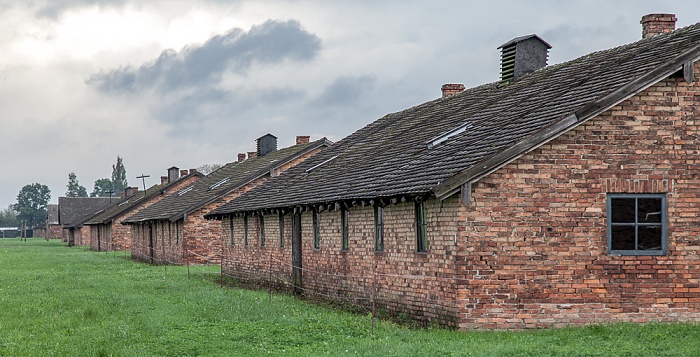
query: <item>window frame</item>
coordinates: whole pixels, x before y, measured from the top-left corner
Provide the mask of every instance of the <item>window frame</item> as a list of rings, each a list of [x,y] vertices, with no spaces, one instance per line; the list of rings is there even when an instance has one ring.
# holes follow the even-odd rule
[[[249,232],[249,226],[248,215],[244,215],[243,217],[244,231],[244,246],[246,247],[248,246],[249,236],[248,238]]]
[[[349,211],[346,207],[341,207],[340,213],[341,217],[341,251],[346,252],[349,250]]]
[[[416,244],[416,253],[425,253],[429,251],[427,232],[427,209],[424,201],[417,201],[414,206],[415,216]]]
[[[235,246],[234,233],[234,218],[233,216],[229,216],[229,226],[230,240],[230,244],[231,246]]]
[[[375,205],[374,208],[374,215],[375,237],[375,252],[384,252],[384,207],[379,205]]]
[[[313,222],[313,246],[314,250],[320,250],[320,213],[318,209],[314,209],[312,212]]]
[[[265,247],[265,226],[264,215],[259,215],[258,217],[259,229],[260,241],[260,245],[261,247]]]
[[[285,218],[284,220],[285,215],[282,211],[279,214],[279,231],[280,237],[279,235],[280,240],[279,247],[282,248],[284,247],[284,230]]]
[[[666,194],[615,193],[608,193],[606,196],[606,211],[607,215],[606,219],[607,251],[609,255],[632,256],[662,256],[667,255],[668,251],[667,225],[668,215],[667,199]],[[612,230],[613,226],[633,226],[635,229],[635,250],[612,250]],[[635,199],[635,223],[617,222],[612,222],[613,217],[612,210],[612,200],[617,198],[630,199]],[[646,223],[641,223],[637,221],[638,217],[638,199],[660,199],[661,207],[661,215],[660,222]],[[643,227],[648,226],[661,226],[661,250],[639,250],[638,243],[639,236],[638,231],[639,227]]]

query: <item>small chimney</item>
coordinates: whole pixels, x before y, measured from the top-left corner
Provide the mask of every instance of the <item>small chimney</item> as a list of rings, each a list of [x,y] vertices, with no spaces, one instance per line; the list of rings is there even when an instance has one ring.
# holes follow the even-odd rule
[[[125,190],[121,192],[120,195],[121,198],[125,198],[126,196],[126,192]]]
[[[161,183],[162,184],[164,184],[168,182],[168,176],[162,176],[160,177]]]
[[[296,145],[307,144],[310,142],[310,136],[296,136]]]
[[[271,152],[277,151],[277,137],[269,133],[261,137],[256,140],[257,144],[257,156],[261,157],[266,155]]]
[[[546,66],[548,57],[548,51],[552,46],[535,34],[518,37],[498,47],[502,50],[501,57],[501,80],[509,82],[515,81],[524,76]]]
[[[244,153],[239,153],[237,158],[239,163],[240,162],[241,162],[245,160],[246,158],[246,154]]]
[[[660,13],[658,14],[650,14],[643,16],[640,22],[642,25],[642,38],[646,38],[665,33],[671,32],[675,30],[676,19],[675,14],[664,14]]]
[[[188,170],[180,170],[180,177],[182,177],[188,175]]]
[[[135,186],[133,187],[132,188],[132,194],[136,194],[139,190],[140,189],[136,186]]]
[[[132,187],[126,187],[124,190],[124,197],[130,197],[134,192]]]
[[[189,174],[193,174],[197,172],[197,169],[190,169],[189,172]]]
[[[463,92],[465,90],[465,86],[462,84],[445,84],[441,87],[442,93],[442,98],[443,98],[456,94]]]
[[[174,166],[168,169],[168,182],[172,182],[176,181],[179,177],[179,168]]]
[[[256,152],[248,152],[248,159],[255,158],[257,154]]]

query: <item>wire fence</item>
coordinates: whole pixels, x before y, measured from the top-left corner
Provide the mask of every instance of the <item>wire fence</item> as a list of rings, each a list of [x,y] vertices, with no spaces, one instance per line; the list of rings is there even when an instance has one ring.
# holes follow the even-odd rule
[[[185,265],[188,278],[197,277],[216,282],[222,287],[228,285],[267,291],[271,303],[275,292],[294,293],[306,299],[329,302],[342,308],[369,314],[374,332],[375,318],[379,316],[407,321],[427,323],[436,322],[449,326],[456,324],[457,312],[456,295],[454,290],[456,274],[444,273],[421,274],[417,273],[391,274],[374,264],[371,269],[351,272],[331,272],[311,267],[295,267],[291,262],[269,255],[247,256],[245,260],[233,260],[230,256],[224,257],[223,265],[219,263],[222,259],[214,259],[186,249],[179,253],[180,259],[172,259],[177,253],[169,252],[170,258],[165,250],[155,246],[152,254],[149,246],[138,242],[132,242],[132,250],[139,253],[132,255],[127,251],[106,251],[105,255],[117,257],[122,256],[149,263],[163,266],[164,272],[168,272],[168,266]],[[294,283],[293,272],[297,268],[304,280],[301,285]],[[181,259],[185,255],[198,258],[198,264],[190,264],[187,259]],[[211,270],[217,265],[219,269]]]

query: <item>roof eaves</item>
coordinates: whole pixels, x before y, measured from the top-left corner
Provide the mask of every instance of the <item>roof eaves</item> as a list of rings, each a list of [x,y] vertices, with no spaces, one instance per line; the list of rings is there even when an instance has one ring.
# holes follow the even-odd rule
[[[603,97],[566,116],[562,119],[524,139],[512,146],[455,175],[434,187],[432,191],[438,199],[443,200],[451,196],[461,189],[462,185],[475,182],[526,154],[534,150],[594,117],[655,84],[681,69],[686,63],[700,60],[700,44],[687,51],[670,61],[656,68]]]

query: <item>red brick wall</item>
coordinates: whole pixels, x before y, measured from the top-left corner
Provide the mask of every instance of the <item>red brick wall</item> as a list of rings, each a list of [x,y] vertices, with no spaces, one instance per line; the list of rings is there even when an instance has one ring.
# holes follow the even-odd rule
[[[459,275],[466,277],[457,284],[461,328],[523,328],[572,325],[617,321],[700,321],[700,258],[700,159],[700,92],[697,85],[689,85],[681,79],[667,79],[474,184],[471,206],[460,211],[460,221],[467,223],[460,238]],[[664,256],[612,256],[607,253],[606,193],[666,193],[668,209],[668,254]]]
[[[200,178],[199,176],[193,175],[178,181],[163,194],[156,195],[150,198],[145,202],[139,204],[134,208],[114,219],[111,223],[98,225],[94,227],[100,227],[100,239],[99,250],[104,251],[117,251],[130,250],[132,237],[131,229],[131,225],[121,225],[122,221],[129,218],[144,209],[158,202],[168,195],[178,191]],[[97,230],[91,230],[92,238],[91,250],[98,250],[97,239]],[[143,194],[143,192],[138,192],[134,195]]]
[[[61,239],[62,237],[62,230],[63,230],[61,225],[50,225],[49,228],[49,239]]]
[[[416,253],[416,245],[413,203],[403,203],[385,207],[384,252],[375,252],[374,208],[370,207],[354,207],[349,210],[349,251],[341,251],[341,234],[340,211],[321,212],[320,229],[320,249],[313,249],[313,220],[311,212],[302,213],[302,245],[303,287],[305,295],[347,301],[369,308],[374,300],[377,307],[396,314],[406,313],[415,318],[453,326],[457,324],[454,285],[457,227],[458,199],[452,198],[442,202],[431,200],[427,203],[429,249],[427,253]],[[265,219],[266,246],[261,248],[258,217],[249,217],[249,245],[244,245],[243,218],[234,218],[234,246],[230,244],[229,219],[222,221],[223,228],[224,254],[222,270],[225,274],[244,280],[267,284],[271,273],[276,285],[291,288],[291,266],[292,236],[291,215],[285,215],[285,248],[279,248],[279,215],[267,215]]]

